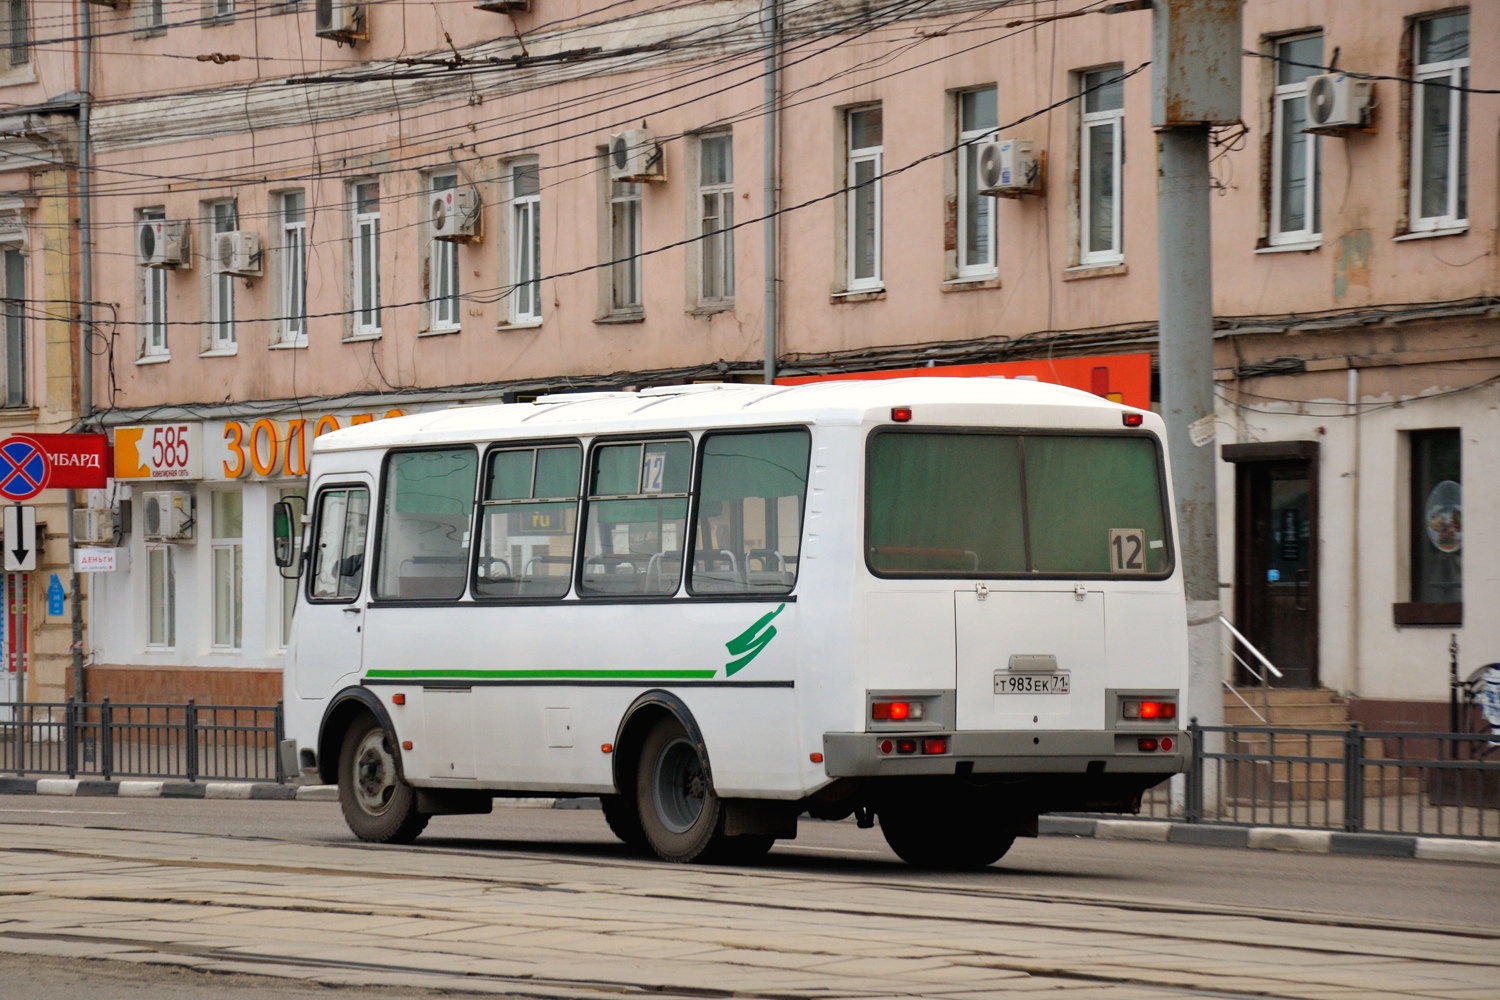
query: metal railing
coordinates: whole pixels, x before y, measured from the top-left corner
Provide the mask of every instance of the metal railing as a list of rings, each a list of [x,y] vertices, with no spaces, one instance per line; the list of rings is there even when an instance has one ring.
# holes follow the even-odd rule
[[[1151,790],[1143,801],[1142,814],[1156,818],[1177,818],[1191,823],[1312,828],[1340,831],[1500,839],[1500,736],[1489,734],[1366,730],[1357,722],[1345,728],[1294,728],[1259,726],[1200,726],[1195,721],[1188,727],[1196,750],[1176,817],[1166,784]]]
[[[94,776],[106,779],[121,777],[286,781],[277,747],[284,734],[283,706],[202,706],[191,700],[184,704],[114,703],[107,699],[101,702],[29,703],[0,702],[0,774]]]
[[[1246,673],[1256,678],[1260,683],[1260,687],[1263,712],[1257,710],[1226,680],[1222,681],[1223,686],[1265,725],[1269,725],[1271,716],[1270,699],[1270,677],[1283,678],[1284,674],[1221,613],[1217,620],[1229,634],[1230,638],[1226,645],[1228,651]],[[1262,666],[1264,670],[1257,670],[1241,656],[1235,647],[1235,640],[1242,644]]]

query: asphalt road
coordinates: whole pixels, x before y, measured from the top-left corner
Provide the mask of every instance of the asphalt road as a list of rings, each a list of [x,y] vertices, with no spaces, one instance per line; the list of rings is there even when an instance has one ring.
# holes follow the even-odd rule
[[[1019,841],[1007,857],[985,872],[917,876],[887,849],[878,830],[804,820],[796,840],[782,843],[752,872],[762,894],[813,893],[843,913],[832,924],[857,924],[847,908],[913,905],[972,909],[989,921],[991,904],[1035,909],[1039,925],[1056,920],[1058,941],[1067,939],[1075,915],[1057,920],[1059,907],[1102,914],[1106,929],[1122,922],[1131,934],[1162,938],[1147,954],[1168,954],[1182,943],[1176,935],[1216,922],[1246,931],[1251,944],[1318,939],[1307,975],[1349,943],[1351,953],[1370,940],[1370,963],[1388,962],[1408,935],[1415,954],[1434,941],[1440,950],[1500,953],[1500,867],[1416,860],[1292,854],[1179,845],[1054,837]],[[51,861],[50,881],[0,902],[0,999],[205,1000],[210,997],[479,996],[448,985],[437,995],[416,982],[393,989],[246,975],[232,963],[206,963],[167,948],[168,959],[218,970],[175,968],[133,951],[103,959],[68,951],[77,934],[20,932],[14,901],[71,893],[68,858],[78,858],[78,879],[92,878],[103,859],[122,858],[97,878],[135,877],[134,888],[103,888],[95,898],[139,902],[155,876],[136,869],[151,838],[107,831],[152,831],[171,836],[159,842],[203,869],[266,872],[284,863],[286,872],[269,891],[296,894],[300,871],[324,872],[331,847],[344,851],[358,869],[387,880],[428,879],[431,871],[473,871],[476,882],[517,870],[589,871],[590,889],[564,900],[569,907],[602,907],[637,898],[633,879],[668,889],[706,875],[641,858],[612,838],[599,811],[500,807],[489,817],[437,817],[414,848],[357,847],[334,803],[24,797],[0,797],[1,853]],[[1105,976],[1097,986],[1066,983],[1065,997],[1329,997],[1346,995],[1328,988],[1203,990],[1185,973],[1147,988]],[[1464,967],[1453,988],[1356,991],[1348,995],[1500,998],[1500,966]],[[1235,945],[1234,960],[1256,965],[1237,929],[1220,935]],[[211,885],[216,898],[239,898],[241,875]],[[995,995],[1044,985],[1034,972],[1024,981],[1009,980]],[[788,942],[766,946],[787,949],[785,974],[806,957]],[[499,980],[486,986],[481,995],[541,995],[529,989],[510,993]],[[353,906],[337,880],[326,890],[339,907]],[[657,988],[641,984],[583,993],[602,996]],[[710,923],[743,919],[732,910],[713,909]],[[1190,969],[1213,934],[1184,952]],[[173,861],[160,878],[179,878],[182,864]],[[1280,952],[1271,966],[1280,969],[1290,960]],[[913,928],[931,917],[912,913]],[[285,908],[264,903],[272,917]],[[191,893],[209,892],[194,880]]]

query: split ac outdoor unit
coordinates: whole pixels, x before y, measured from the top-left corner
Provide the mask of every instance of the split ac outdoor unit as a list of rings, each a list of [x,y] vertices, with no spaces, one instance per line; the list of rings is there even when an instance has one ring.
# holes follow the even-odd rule
[[[1334,134],[1353,129],[1361,129],[1369,126],[1373,107],[1373,81],[1353,78],[1341,72],[1311,76],[1308,80],[1307,123],[1303,131],[1321,134]]]
[[[642,128],[629,130],[611,135],[609,146],[610,179],[614,181],[665,181],[662,148],[650,130]]]
[[[333,40],[340,43],[367,40],[369,36],[364,5],[346,0],[315,0],[315,33],[317,37]]]
[[[431,233],[434,239],[457,242],[477,242],[481,235],[481,202],[477,191],[472,188],[455,188],[433,192],[430,210]]]
[[[483,0],[475,5],[476,9],[493,12],[514,13],[529,13],[532,9],[532,0]]]
[[[154,491],[143,493],[143,538],[147,541],[192,541],[194,536],[194,517],[193,494],[185,491]]]
[[[112,512],[107,509],[90,508],[73,510],[73,534],[75,545],[110,546],[115,545],[115,526]]]
[[[262,273],[262,257],[259,234],[248,231],[232,231],[214,234],[212,250],[213,269],[217,273],[229,274],[247,277],[259,277]]]
[[[188,227],[185,221],[158,220],[142,220],[138,227],[137,245],[139,262],[145,266],[162,268],[183,266],[188,260]]]
[[[1023,194],[1042,193],[1041,161],[1031,142],[1007,139],[980,144],[977,156],[977,186],[979,194],[1003,197],[1018,197]]]

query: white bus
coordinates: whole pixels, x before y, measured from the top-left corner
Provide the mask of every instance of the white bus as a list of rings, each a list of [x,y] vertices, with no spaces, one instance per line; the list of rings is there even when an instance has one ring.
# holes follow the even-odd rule
[[[798,817],[876,819],[893,850],[916,866],[971,867],[992,864],[1047,811],[1135,811],[1144,790],[1185,769],[1191,753],[1177,709],[1187,678],[1186,627],[1160,418],[1068,388],[1005,379],[921,378],[796,386],[708,385],[543,397],[532,403],[467,406],[362,425],[316,439],[301,556],[294,557],[290,507],[277,508],[277,563],[300,566],[301,583],[285,673],[285,764],[337,784],[346,821],[363,840],[409,843],[435,814],[490,811],[495,796],[599,796],[616,835],[669,861],[752,859],[796,832]]]

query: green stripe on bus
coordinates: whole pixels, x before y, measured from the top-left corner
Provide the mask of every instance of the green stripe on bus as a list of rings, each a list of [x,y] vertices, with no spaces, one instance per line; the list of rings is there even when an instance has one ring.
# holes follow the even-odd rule
[[[409,670],[375,669],[367,672],[367,678],[401,679],[641,679],[710,679],[716,675],[717,670],[603,670],[569,669],[513,670]]]

